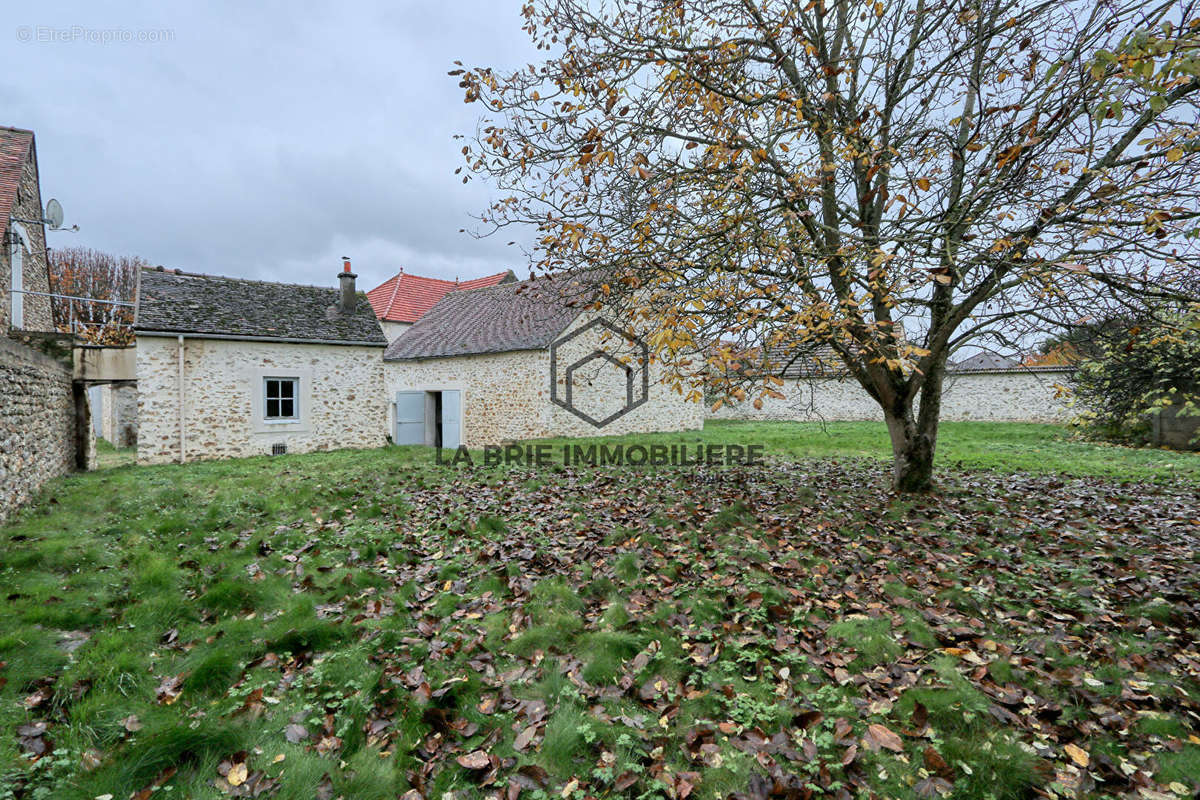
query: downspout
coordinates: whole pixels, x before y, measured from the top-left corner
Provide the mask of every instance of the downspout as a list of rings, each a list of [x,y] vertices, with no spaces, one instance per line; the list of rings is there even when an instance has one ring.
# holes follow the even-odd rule
[[[186,459],[186,445],[184,412],[185,406],[184,399],[184,337],[181,333],[178,337],[178,380],[177,384],[178,394],[179,436],[180,464],[184,463]]]

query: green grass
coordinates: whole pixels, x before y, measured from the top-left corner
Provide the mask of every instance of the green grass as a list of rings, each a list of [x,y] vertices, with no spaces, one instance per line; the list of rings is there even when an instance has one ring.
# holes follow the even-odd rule
[[[937,469],[979,469],[1079,476],[1101,476],[1136,480],[1172,478],[1200,481],[1200,454],[1149,448],[1132,448],[1077,439],[1065,426],[1032,423],[942,422],[939,431],[936,461]],[[891,460],[891,443],[882,422],[744,422],[708,420],[702,433],[659,434],[637,437],[639,443],[763,444],[767,454],[789,459],[861,457],[887,461]],[[582,440],[548,440],[555,444],[576,443]]]
[[[420,783],[424,796],[486,791],[456,757],[480,749],[503,758],[496,787],[518,774],[556,796],[574,778],[593,797],[666,797],[660,773],[695,775],[696,799],[740,793],[767,768],[740,736],[781,733],[808,761],[776,756],[780,780],[858,782],[885,796],[908,796],[923,773],[923,748],[935,746],[954,771],[953,796],[1024,797],[1064,760],[1044,747],[1052,714],[1026,716],[1042,728],[1006,724],[990,712],[987,682],[1055,704],[1086,748],[1134,763],[1157,781],[1196,788],[1199,684],[1177,666],[1178,643],[1196,640],[1196,554],[1169,525],[1193,510],[1200,455],[1084,444],[1055,426],[946,423],[938,457],[946,492],[937,498],[891,498],[886,490],[887,434],[874,424],[711,423],[703,432],[627,437],[625,443],[762,443],[772,464],[762,470],[449,468],[418,447],[145,467],[132,466],[129,452],[98,448],[105,469],[55,480],[0,532],[0,798],[127,796],[165,780],[154,796],[219,797],[217,765],[236,756],[277,784],[276,797],[334,796],[395,798]],[[907,732],[919,702],[930,723],[927,737],[903,734],[904,753],[869,752],[861,740],[871,723]],[[31,760],[16,730],[34,721],[46,722],[53,751]],[[1005,491],[1005,474],[1021,471],[1049,477],[1026,478],[1019,496]],[[1118,730],[1092,718],[1110,705],[1128,718]],[[513,742],[530,725],[537,735],[520,751]],[[805,730],[795,720],[814,710],[824,716]],[[289,742],[288,725],[302,725],[308,736]],[[851,741],[860,755],[843,765]]]

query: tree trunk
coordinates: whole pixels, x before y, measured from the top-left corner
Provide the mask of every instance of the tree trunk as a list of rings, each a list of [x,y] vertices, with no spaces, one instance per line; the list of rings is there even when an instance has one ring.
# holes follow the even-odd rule
[[[893,489],[898,492],[925,492],[933,488],[933,463],[936,438],[921,430],[910,408],[884,413],[893,447]]]
[[[940,358],[931,364],[920,389],[920,412],[914,416],[912,399],[908,396],[897,396],[892,407],[884,407],[885,417],[893,447],[893,489],[898,492],[927,492],[933,488],[933,464],[936,446],[943,388],[945,358]]]

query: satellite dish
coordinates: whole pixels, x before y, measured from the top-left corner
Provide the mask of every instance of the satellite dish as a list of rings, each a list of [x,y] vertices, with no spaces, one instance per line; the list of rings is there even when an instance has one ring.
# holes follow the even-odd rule
[[[60,229],[64,220],[64,214],[62,206],[57,200],[52,198],[48,202],[46,206],[44,222],[50,225],[52,230],[56,230]]]

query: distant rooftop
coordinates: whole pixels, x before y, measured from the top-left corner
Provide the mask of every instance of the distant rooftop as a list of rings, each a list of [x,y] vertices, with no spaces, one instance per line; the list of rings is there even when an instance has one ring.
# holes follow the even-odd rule
[[[401,360],[529,350],[546,348],[582,311],[592,293],[591,284],[577,280],[567,274],[506,283],[472,290],[449,292],[426,314],[391,343],[385,353],[384,360]]]
[[[511,270],[461,282],[422,276],[401,272],[366,293],[378,319],[389,322],[414,323],[419,319],[447,294],[453,291],[481,288],[517,281]]]

